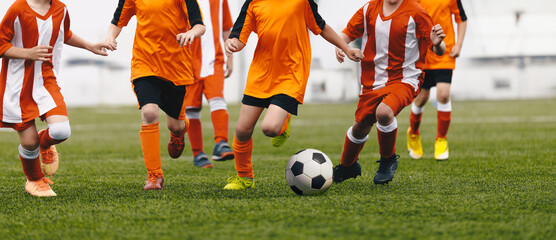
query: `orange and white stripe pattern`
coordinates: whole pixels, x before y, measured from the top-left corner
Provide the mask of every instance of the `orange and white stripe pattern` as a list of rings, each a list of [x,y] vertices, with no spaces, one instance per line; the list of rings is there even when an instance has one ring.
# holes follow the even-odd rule
[[[365,57],[359,64],[359,80],[362,87],[362,92],[382,88],[391,83],[399,81],[409,84],[417,91],[423,79],[422,71],[425,61],[426,50],[431,46],[430,37],[430,32],[433,25],[431,19],[422,7],[413,0],[403,1],[396,11],[388,16],[384,16],[382,12],[383,0],[372,0],[363,6],[352,18],[343,32],[352,40],[362,37],[362,47]]]
[[[0,54],[4,54],[10,47],[29,48],[37,46],[52,46],[52,60],[45,62],[20,59],[11,59],[3,58],[2,68],[0,78],[0,121],[8,123],[20,123],[29,121],[45,114],[63,102],[56,80],[59,70],[63,43],[71,36],[69,15],[66,6],[57,0],[53,0],[50,10],[43,17],[31,9],[25,0],[17,0],[7,12],[0,26]]]

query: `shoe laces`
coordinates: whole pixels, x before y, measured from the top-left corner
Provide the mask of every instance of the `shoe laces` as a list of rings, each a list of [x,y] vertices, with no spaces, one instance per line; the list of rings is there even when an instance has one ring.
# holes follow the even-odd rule
[[[49,179],[45,177],[43,179],[39,180],[37,186],[39,191],[48,190],[50,187],[50,185],[53,185],[53,182]]]
[[[162,175],[161,173],[152,171],[150,171],[148,172],[147,181],[152,183],[157,181]]]
[[[170,145],[171,145],[178,150],[178,151],[183,149],[184,147],[184,139],[182,138],[172,136],[170,140]]]
[[[42,162],[45,164],[49,164],[53,163],[56,156],[60,155],[60,154],[54,151],[53,152],[50,148],[42,155],[43,157]]]

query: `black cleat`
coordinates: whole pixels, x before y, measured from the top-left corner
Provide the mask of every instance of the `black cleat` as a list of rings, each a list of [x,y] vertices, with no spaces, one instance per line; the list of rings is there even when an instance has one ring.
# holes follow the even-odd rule
[[[355,162],[352,166],[346,167],[340,164],[333,168],[333,181],[336,183],[340,183],[350,178],[356,178],[357,176],[361,176],[361,167],[359,163]]]
[[[374,178],[374,183],[377,184],[386,184],[391,181],[392,181],[393,177],[398,165],[398,161],[399,155],[394,154],[392,157],[388,158],[382,158],[378,161],[376,162],[380,163],[376,174]]]

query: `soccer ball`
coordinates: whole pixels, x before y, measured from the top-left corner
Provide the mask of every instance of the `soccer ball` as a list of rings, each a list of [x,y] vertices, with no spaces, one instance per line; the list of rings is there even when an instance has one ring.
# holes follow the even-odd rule
[[[325,192],[331,185],[333,180],[333,162],[322,152],[315,149],[305,149],[298,152],[291,157],[287,165],[286,172],[286,179],[288,184],[294,192],[300,195],[313,195]]]

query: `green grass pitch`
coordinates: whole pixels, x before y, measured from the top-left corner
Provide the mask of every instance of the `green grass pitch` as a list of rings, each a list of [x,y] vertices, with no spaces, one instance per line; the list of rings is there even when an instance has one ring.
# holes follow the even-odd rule
[[[556,239],[556,99],[516,101],[454,101],[451,127],[449,132],[450,160],[439,162],[433,159],[433,148],[436,131],[436,111],[428,103],[422,122],[422,134],[425,156],[420,160],[411,160],[406,151],[405,131],[408,125],[408,107],[398,117],[399,126],[397,146],[400,162],[394,179],[389,185],[377,186],[372,180],[378,166],[378,149],[375,127],[359,159],[364,171],[362,177],[333,185],[323,196],[299,197],[288,188],[285,178],[285,167],[290,155],[304,148],[315,148],[323,151],[338,165],[346,130],[352,122],[356,103],[302,105],[299,116],[292,120],[292,136],[282,148],[273,148],[268,138],[262,135],[259,124],[255,129],[253,159],[257,187],[246,191],[226,191],[222,189],[227,178],[235,174],[233,161],[215,162],[215,169],[198,169],[193,166],[190,145],[178,160],[170,159],[165,149],[169,137],[164,118],[161,119],[161,136],[162,161],[166,182],[162,191],[142,191],[146,174],[139,142],[140,112],[134,107],[70,108],[71,138],[57,147],[61,155],[60,169],[54,177],[53,188],[59,197],[44,199],[32,197],[23,190],[25,181],[17,151],[19,142],[15,131],[0,130],[0,236],[4,239],[291,239]],[[203,113],[205,153],[212,154],[212,126],[207,108]],[[239,108],[230,105],[231,139]]]

